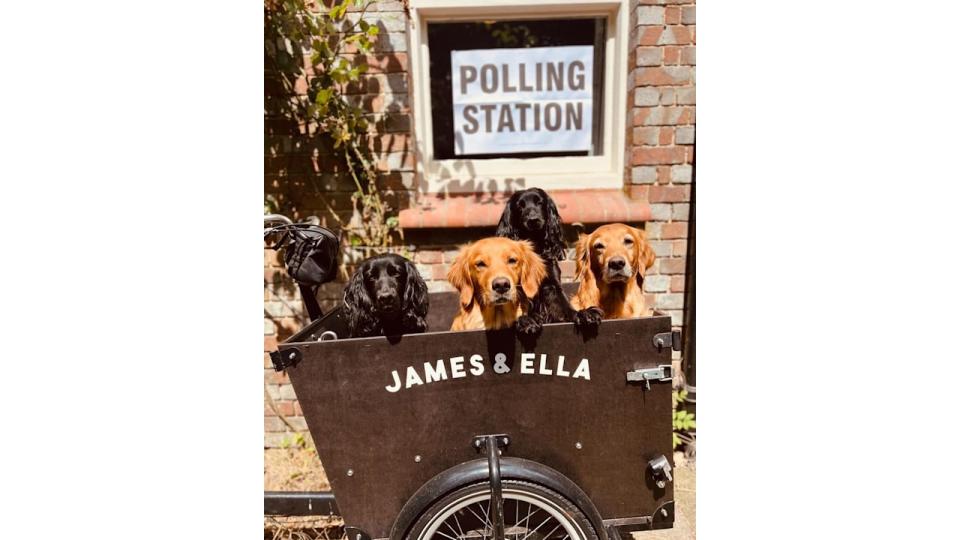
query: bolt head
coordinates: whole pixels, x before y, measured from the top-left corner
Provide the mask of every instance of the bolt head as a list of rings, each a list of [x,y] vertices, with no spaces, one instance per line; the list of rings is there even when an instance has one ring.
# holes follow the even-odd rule
[[[582,444],[580,442],[576,442],[575,447],[575,448],[579,450],[582,449]]]
[[[295,358],[295,354],[294,352],[290,352],[288,356],[289,360],[290,358],[291,360]]]
[[[505,445],[509,444],[509,439],[508,437],[504,437],[503,442]]]
[[[656,483],[657,487],[662,489],[663,488],[666,486],[665,481],[661,480],[658,480]]]
[[[416,463],[420,463],[422,459],[420,455],[416,455],[414,459],[414,460]]]
[[[664,508],[662,508],[661,511],[661,515],[665,517],[669,516],[668,515],[668,511]]]
[[[354,474],[354,473],[353,469],[348,469],[347,471],[347,475],[348,477],[352,477]]]

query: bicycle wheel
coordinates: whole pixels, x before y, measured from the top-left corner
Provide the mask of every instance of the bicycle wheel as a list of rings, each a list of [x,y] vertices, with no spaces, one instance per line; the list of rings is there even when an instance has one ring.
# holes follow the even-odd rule
[[[504,480],[502,484],[504,515],[504,539],[509,540],[598,540],[597,535],[589,521],[579,508],[560,494],[538,485],[522,481]],[[466,486],[455,491],[431,505],[412,526],[407,536],[407,540],[482,540],[493,536],[490,513],[490,495],[489,484],[485,482]]]

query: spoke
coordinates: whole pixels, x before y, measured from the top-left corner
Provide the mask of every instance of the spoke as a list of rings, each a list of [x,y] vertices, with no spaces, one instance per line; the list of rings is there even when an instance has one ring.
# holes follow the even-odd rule
[[[438,530],[435,531],[436,533],[446,537],[452,540],[459,540],[459,539],[452,537],[444,533],[438,529]]]
[[[466,509],[470,511],[483,525],[484,529],[483,530],[483,538],[486,538],[486,518],[479,515],[471,508],[472,504],[471,506],[467,506]],[[481,503],[476,503],[479,504]]]
[[[542,526],[550,520],[553,518],[548,514],[544,521],[543,521],[535,528],[531,531],[528,532],[526,536],[525,535],[523,539],[520,540],[525,540],[528,538],[534,533]]]
[[[464,538],[466,536],[463,531],[458,519],[457,514],[458,513],[454,512],[453,516],[457,525],[457,527],[460,533],[460,538]],[[452,531],[452,526],[451,529]]]
[[[558,522],[557,526],[554,527],[550,532],[545,534],[542,539],[546,540],[549,539],[550,535],[551,535],[559,528],[563,525],[562,523]]]
[[[526,524],[530,519],[533,515],[535,515],[537,511],[540,511],[540,508],[538,506],[534,511],[530,512],[529,509],[534,507],[528,502],[527,501],[528,507],[528,512],[522,523]],[[519,527],[519,522],[517,524]],[[519,537],[519,532],[518,535]]]

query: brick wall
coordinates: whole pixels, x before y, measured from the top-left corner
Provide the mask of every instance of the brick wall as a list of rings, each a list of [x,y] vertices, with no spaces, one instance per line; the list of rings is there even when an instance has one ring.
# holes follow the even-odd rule
[[[653,218],[644,224],[658,257],[644,284],[649,303],[672,316],[674,325],[682,325],[689,209],[691,190],[695,112],[695,10],[693,2],[670,0],[644,0],[632,3],[629,64],[631,93],[627,104],[630,116],[624,189],[632,198],[650,201]],[[361,82],[347,88],[351,98],[363,103],[375,122],[370,134],[390,204],[399,209],[409,206],[414,197],[413,170],[415,155],[412,141],[405,13],[401,1],[378,2],[367,14],[366,21],[380,26],[381,35],[375,54],[366,57],[371,69]],[[349,219],[351,186],[336,174],[337,163],[329,161],[330,149],[306,127],[287,125],[277,118],[279,144],[271,146],[269,137],[265,159],[265,192],[281,201],[284,212],[296,218],[317,214],[327,225],[336,226],[330,212]],[[493,233],[489,228],[405,230],[405,248],[433,292],[453,290],[444,277],[459,244]],[[282,272],[282,263],[272,251],[264,250],[264,353],[298,329],[305,320],[297,288]],[[281,446],[292,430],[301,432],[307,427],[287,376],[273,372],[266,353],[264,357],[265,399],[265,447]],[[322,288],[319,297],[325,311],[340,302],[345,275]],[[572,279],[574,263],[571,259],[561,263],[564,280]],[[288,98],[266,81],[266,99]],[[366,254],[348,249],[344,256],[347,261],[362,259]],[[565,231],[568,240],[576,239],[576,232],[568,226]],[[286,425],[274,412],[270,400],[290,425]],[[307,88],[305,79],[296,86],[300,93]],[[274,125],[269,117],[266,121],[268,131]]]

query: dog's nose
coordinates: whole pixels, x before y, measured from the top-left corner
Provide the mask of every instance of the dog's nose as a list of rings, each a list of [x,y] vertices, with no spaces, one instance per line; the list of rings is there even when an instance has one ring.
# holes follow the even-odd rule
[[[621,270],[625,267],[626,261],[623,257],[614,257],[609,260],[607,264],[610,270]]]
[[[533,218],[529,218],[525,220],[525,226],[529,229],[539,229],[543,224],[543,220],[538,217]]]
[[[396,294],[392,291],[387,292],[381,292],[377,294],[377,299],[381,302],[388,303],[393,302],[396,298]]]
[[[510,290],[511,284],[509,280],[505,278],[495,278],[492,283],[492,288],[498,293],[503,294]]]

